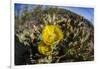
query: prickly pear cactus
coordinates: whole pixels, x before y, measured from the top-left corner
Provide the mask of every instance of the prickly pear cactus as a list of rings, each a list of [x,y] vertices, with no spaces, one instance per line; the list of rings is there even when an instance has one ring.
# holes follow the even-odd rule
[[[42,8],[40,5],[39,7],[35,7],[32,12],[26,11],[28,14],[25,13],[25,11],[21,13],[25,14],[24,15],[17,17],[19,16],[16,16],[15,21],[15,34],[18,38],[20,43],[23,44],[28,52],[29,52],[28,57],[26,56],[24,56],[25,60],[24,64],[31,64],[48,63],[56,63],[69,62],[86,61],[90,61],[94,60],[94,27],[92,23],[83,17],[68,10],[57,7],[51,7],[42,9]],[[15,42],[17,42],[16,40]]]

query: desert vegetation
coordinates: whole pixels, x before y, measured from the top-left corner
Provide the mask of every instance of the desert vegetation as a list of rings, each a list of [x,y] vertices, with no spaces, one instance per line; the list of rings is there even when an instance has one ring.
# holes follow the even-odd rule
[[[14,12],[18,14],[15,14],[15,51],[15,65],[20,65],[35,64],[56,63],[73,62],[86,61],[90,61],[94,60],[94,29],[93,24],[82,16],[72,12],[69,10],[55,6],[42,6],[40,5],[36,6],[32,6],[30,12],[30,8],[26,5],[22,10],[18,10]],[[22,14],[18,15],[20,11],[21,13]]]

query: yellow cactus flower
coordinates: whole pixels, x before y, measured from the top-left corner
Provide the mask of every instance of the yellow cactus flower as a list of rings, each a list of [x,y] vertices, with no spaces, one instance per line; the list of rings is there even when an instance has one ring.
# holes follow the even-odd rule
[[[43,28],[42,35],[42,39],[46,45],[50,45],[54,46],[51,44],[54,44],[58,42],[63,38],[63,34],[59,26],[55,25],[47,25]]]
[[[49,45],[48,47],[44,42],[41,41],[38,47],[38,49],[39,53],[44,55],[47,56],[51,55],[52,51],[52,50]]]

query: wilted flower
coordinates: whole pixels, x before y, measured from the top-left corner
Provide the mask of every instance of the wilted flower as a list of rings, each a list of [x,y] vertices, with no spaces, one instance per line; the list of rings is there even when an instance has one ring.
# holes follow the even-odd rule
[[[59,26],[55,25],[47,25],[43,28],[42,35],[42,39],[46,45],[52,45],[58,42],[63,38],[63,34]]]

